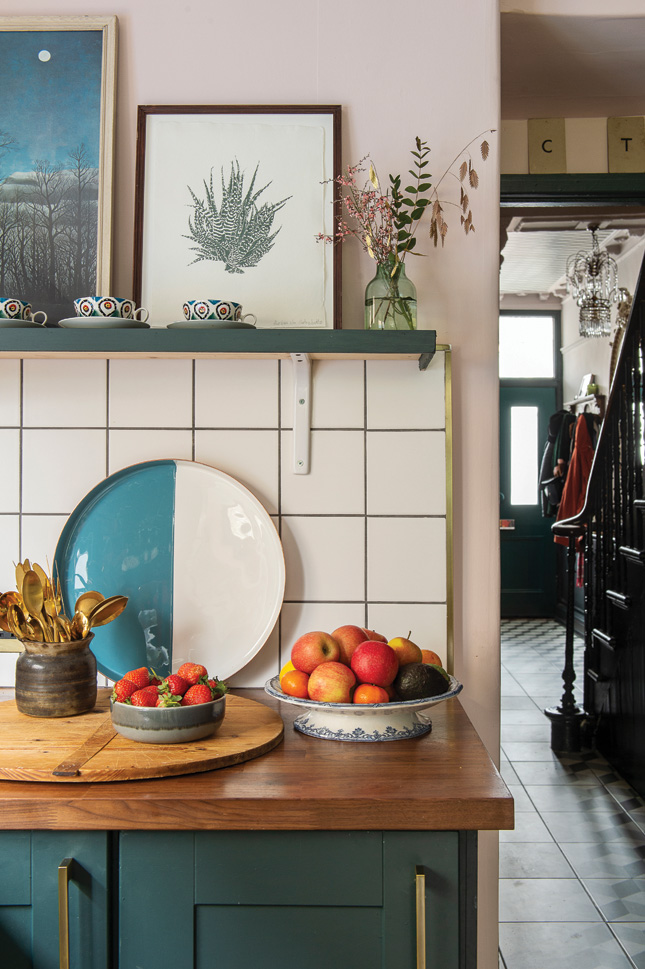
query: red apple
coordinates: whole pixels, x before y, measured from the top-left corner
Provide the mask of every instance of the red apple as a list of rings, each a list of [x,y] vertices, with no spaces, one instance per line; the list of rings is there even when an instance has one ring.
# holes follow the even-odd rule
[[[422,663],[422,652],[421,648],[408,638],[401,637],[397,637],[389,641],[389,645],[394,649],[397,654],[400,666],[410,663]]]
[[[424,649],[420,652],[422,652],[422,662],[427,664],[434,665],[443,666],[440,656],[435,652],[431,650]]]
[[[396,652],[386,643],[368,640],[357,647],[351,658],[351,667],[359,682],[386,687],[394,681],[399,668],[399,662]]]
[[[302,635],[294,644],[291,651],[291,661],[296,669],[309,674],[321,663],[338,660],[340,653],[340,648],[337,642],[327,633],[319,631],[313,631]]]
[[[366,635],[367,639],[371,641],[376,641],[386,643],[388,642],[387,638],[375,631],[363,628],[362,630]]]
[[[340,652],[339,661],[349,666],[353,652],[360,643],[365,641],[369,638],[362,628],[352,625],[344,625],[335,630],[331,634],[338,644],[340,648]]]
[[[309,699],[326,702],[347,703],[351,702],[351,690],[356,682],[356,677],[350,668],[341,662],[329,661],[318,665],[310,675],[308,683]]]

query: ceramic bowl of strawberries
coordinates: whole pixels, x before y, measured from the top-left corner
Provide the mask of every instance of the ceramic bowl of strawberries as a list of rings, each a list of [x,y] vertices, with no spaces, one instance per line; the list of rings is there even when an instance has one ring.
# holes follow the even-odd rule
[[[215,677],[210,676],[203,664],[185,663],[175,672],[163,677],[157,675],[152,669],[142,667],[129,671],[114,684],[111,700],[112,723],[116,731],[130,740],[155,744],[179,744],[205,738],[216,732],[224,719],[226,700],[226,685]]]

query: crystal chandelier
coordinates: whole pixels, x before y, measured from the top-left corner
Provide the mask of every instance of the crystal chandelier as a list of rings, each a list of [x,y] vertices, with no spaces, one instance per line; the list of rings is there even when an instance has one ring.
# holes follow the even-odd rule
[[[589,229],[592,235],[592,250],[588,252],[581,251],[568,257],[566,268],[567,291],[576,301],[580,308],[579,321],[579,332],[581,337],[593,337],[610,335],[611,329],[610,304],[618,300],[617,262],[605,251],[600,249],[596,236],[599,225],[590,225]]]

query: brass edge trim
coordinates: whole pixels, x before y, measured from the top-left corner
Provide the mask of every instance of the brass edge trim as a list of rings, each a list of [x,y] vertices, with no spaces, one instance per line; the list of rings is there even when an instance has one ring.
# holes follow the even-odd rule
[[[447,609],[446,632],[446,670],[454,676],[454,520],[453,491],[453,419],[452,396],[452,345],[442,344],[436,347],[437,352],[441,351],[445,353],[445,450],[446,472],[446,605]]]
[[[59,969],[70,969],[69,948],[69,887],[70,873],[73,863],[73,858],[64,858],[58,866],[58,911],[59,933]]]
[[[416,969],[426,969],[426,918],[425,889],[426,885],[424,868],[421,866],[415,866],[415,880],[416,934]]]

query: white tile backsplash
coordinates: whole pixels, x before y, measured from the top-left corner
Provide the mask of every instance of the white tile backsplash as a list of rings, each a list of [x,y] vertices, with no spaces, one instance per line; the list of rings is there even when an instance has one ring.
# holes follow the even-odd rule
[[[364,361],[312,361],[312,370],[311,393],[312,399],[311,418],[312,428],[362,428],[364,424]],[[282,361],[282,428],[289,428],[293,426],[294,393],[293,368],[291,361]]]
[[[260,686],[288,660],[292,643],[304,632],[319,628],[328,632],[347,623],[375,629],[390,638],[409,632],[426,649],[445,650],[447,620],[446,575],[444,354],[439,353],[425,373],[412,361],[313,361],[311,474],[292,474],[292,361],[212,360],[12,361],[0,361],[0,438],[4,459],[0,493],[0,592],[15,586],[13,562],[26,555],[48,566],[67,516],[82,498],[109,473],[142,461],[173,458],[200,461],[230,474],[251,490],[268,510],[281,533],[286,565],[285,603],[278,623],[261,652],[231,680],[237,686]],[[14,653],[0,663],[0,687],[13,672]],[[21,371],[24,376],[25,410],[21,424]]]
[[[127,360],[120,359],[110,361],[109,378],[109,422],[112,427],[139,427],[172,428],[192,426],[193,398],[192,361],[171,359],[155,360]]]
[[[0,479],[0,513],[18,513],[20,509],[20,431],[16,429],[0,429],[0,453],[2,457]]]
[[[23,366],[23,423],[25,427],[105,427],[107,408],[106,409],[107,364],[105,360],[82,359],[44,360],[26,359]]]
[[[367,590],[368,600],[396,602],[440,602],[446,599],[446,531],[444,518],[392,518],[369,518],[367,533],[367,557],[368,563]]]
[[[0,427],[12,427],[19,426],[20,420],[21,396],[20,392],[21,368],[21,360],[6,360],[2,359],[0,363]]]
[[[106,430],[80,428],[76,429],[27,429],[23,431],[22,513],[41,512],[55,514],[70,513],[81,499],[97,484],[104,479],[106,472]]]
[[[372,429],[425,429],[444,428],[445,421],[444,395],[445,391],[444,354],[438,353],[425,371],[420,371],[416,361],[367,361],[367,428]]]
[[[228,360],[197,360],[195,364],[195,425],[199,428],[278,428],[279,383],[279,363],[275,360],[250,360],[235,362]]]
[[[281,486],[281,510],[283,514],[364,514],[365,508],[364,492],[365,470],[363,431],[341,431],[313,430],[311,436],[310,474],[294,474],[293,431],[287,430],[282,432],[281,465],[282,469]]]
[[[141,462],[164,459],[192,460],[193,446],[193,435],[191,429],[180,430],[164,429],[147,429],[126,429],[112,430],[108,431],[109,453],[109,474]]]
[[[286,568],[285,600],[322,600],[341,601],[364,600],[364,535],[365,523],[363,517],[316,517],[295,516],[282,518],[282,542],[285,554]]]
[[[237,431],[225,430],[220,431],[198,430],[195,434],[195,460],[207,464],[232,476],[253,492],[271,515],[278,512],[278,430],[241,430]]]
[[[446,510],[446,492],[445,433],[441,431],[405,431],[386,432],[368,431],[367,438],[367,509],[369,515],[444,515]]]

